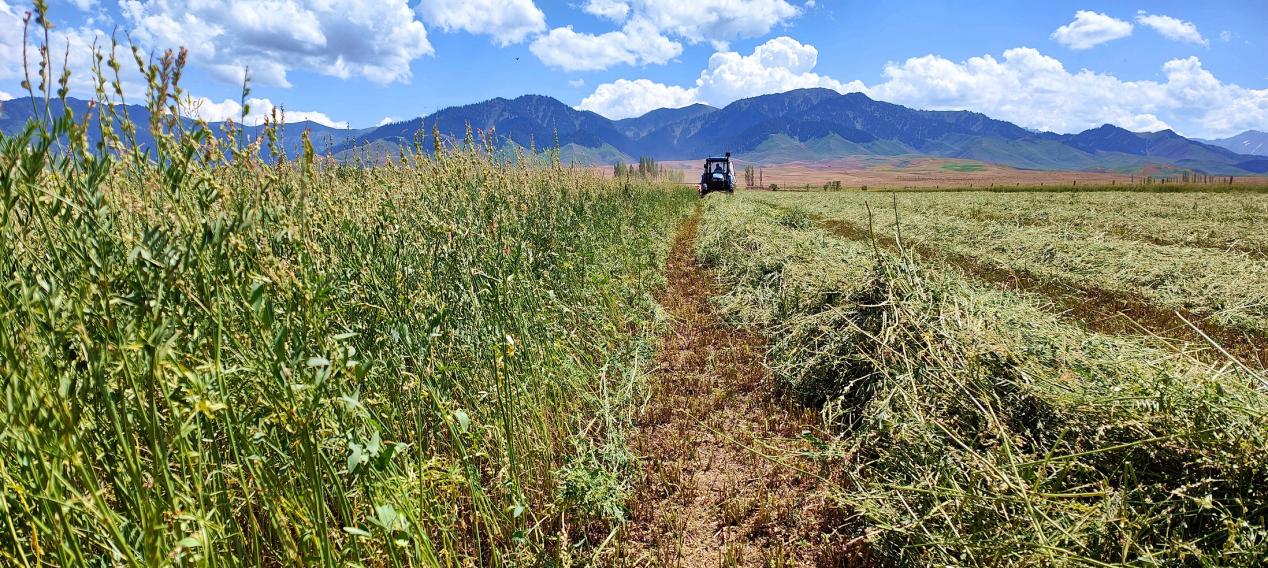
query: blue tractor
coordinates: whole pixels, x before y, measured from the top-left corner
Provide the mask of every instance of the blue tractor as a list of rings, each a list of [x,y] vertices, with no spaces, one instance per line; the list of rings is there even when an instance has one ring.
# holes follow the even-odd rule
[[[734,172],[731,160],[731,155],[728,151],[724,157],[710,157],[705,160],[703,173],[700,180],[699,192],[701,197],[713,192],[722,192],[733,193],[735,186]]]

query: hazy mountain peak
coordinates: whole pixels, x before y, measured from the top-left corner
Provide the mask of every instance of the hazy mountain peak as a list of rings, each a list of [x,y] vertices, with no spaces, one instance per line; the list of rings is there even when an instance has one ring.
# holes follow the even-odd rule
[[[1257,130],[1248,130],[1228,138],[1205,141],[1210,144],[1243,154],[1249,154],[1263,156],[1268,156],[1268,133]]]

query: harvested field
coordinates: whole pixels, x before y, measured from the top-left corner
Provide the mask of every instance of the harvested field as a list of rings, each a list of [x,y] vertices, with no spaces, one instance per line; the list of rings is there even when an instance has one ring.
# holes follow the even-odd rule
[[[660,300],[673,320],[659,347],[649,400],[636,421],[641,432],[632,443],[644,466],[643,478],[634,495],[633,521],[626,529],[620,564],[666,566],[838,566],[861,561],[860,542],[841,521],[846,517],[831,496],[833,471],[842,471],[840,460],[816,452],[810,441],[825,437],[817,414],[780,395],[763,363],[767,341],[758,334],[721,322],[708,303],[720,291],[712,273],[696,264],[694,247],[701,215],[698,210],[680,229],[667,262],[668,287]]]
[[[899,189],[971,189],[1044,188],[1113,187],[1124,186],[1138,188],[1163,189],[1163,184],[1141,185],[1151,176],[1155,182],[1171,175],[1158,172],[1138,173],[1030,170],[970,160],[909,156],[888,157],[880,156],[858,156],[825,161],[796,162],[771,164],[747,164],[741,155],[737,160],[739,168],[749,165],[762,169],[762,187],[769,187],[772,183],[785,190],[818,189],[837,180],[844,188]],[[1261,176],[1233,177],[1233,187],[1254,187],[1268,185],[1268,178]],[[672,161],[665,164],[685,172],[688,180],[698,173],[699,163],[695,161]],[[1215,188],[1227,185],[1228,178],[1221,178],[1203,186]]]
[[[1243,343],[1260,343],[1268,333],[1268,265],[1258,258],[1263,236],[1252,230],[1236,231],[1268,220],[1268,213],[1253,195],[1204,194],[1201,200],[1186,194],[1043,194],[1039,196],[989,193],[915,194],[885,194],[857,192],[790,194],[754,192],[752,198],[860,227],[873,226],[878,236],[901,236],[907,245],[962,259],[996,270],[1028,275],[1053,288],[1078,290],[1096,297],[1119,297],[1128,303],[1145,304],[1198,317],[1213,330],[1226,327],[1225,341],[1237,334],[1247,336]],[[1025,216],[1043,221],[1021,224],[1003,216],[986,216],[1000,202],[1030,203]],[[1221,241],[1251,250],[1256,254],[1212,246]],[[1085,220],[1067,223],[1061,220],[1075,215],[1082,210]],[[1178,212],[1172,215],[1156,210],[1165,206]],[[1156,241],[1181,241],[1185,244],[1160,244]],[[1137,209],[1135,201],[1153,202]],[[1162,235],[1150,240],[1136,235]]]
[[[861,522],[870,559],[893,565],[999,565],[1202,564],[1255,566],[1268,557],[1264,520],[1268,512],[1268,393],[1264,372],[1228,361],[1209,363],[1193,356],[1190,348],[1129,333],[1104,333],[1059,318],[1045,297],[997,287],[973,274],[893,250],[852,233],[848,239],[822,227],[803,211],[765,207],[744,193],[733,199],[710,197],[697,250],[727,285],[720,304],[728,318],[761,328],[771,343],[768,360],[780,385],[819,407],[839,433],[828,446],[846,458],[846,480],[836,495],[856,513],[850,522]]]
[[[22,17],[27,100],[5,108],[0,142],[0,566],[184,566],[479,567],[1266,566],[1268,550],[1268,186],[1254,180],[1138,183],[1121,174],[1030,172],[964,160],[875,156],[747,169],[747,177],[799,190],[698,194],[690,188],[697,162],[671,172],[647,155],[636,166],[576,167],[565,156],[615,157],[690,128],[697,107],[615,122],[540,95],[447,109],[436,116],[492,117],[462,137],[420,118],[357,131],[307,121],[299,140],[285,140],[281,105],[259,126],[248,126],[249,83],[243,85],[240,119],[211,123],[188,114],[211,102],[180,87],[190,52],[131,50],[137,69],[124,71],[124,44],[64,53],[66,62],[94,59],[91,78],[57,74],[45,1]],[[318,125],[368,143],[322,156],[313,144]],[[895,126],[947,136],[945,114],[903,113]],[[802,156],[793,150],[863,148],[833,133],[828,146],[766,145],[765,156]],[[124,105],[123,89],[142,76],[144,105]],[[779,120],[765,125],[811,132],[822,124]],[[833,94],[824,89],[795,96],[791,109]],[[96,84],[92,101],[73,101],[68,92]],[[881,142],[879,151],[930,147]],[[578,145],[607,134],[618,144]]]
[[[900,245],[895,237],[883,234],[878,235],[869,229],[846,221],[816,218],[821,225],[835,234],[854,240],[878,242],[894,252],[909,251],[928,261],[943,262],[976,278],[1010,289],[1037,294],[1047,298],[1060,315],[1101,333],[1146,335],[1165,340],[1178,340],[1183,348],[1192,349],[1192,354],[1211,360],[1224,360],[1231,356],[1240,362],[1258,368],[1264,368],[1268,360],[1268,341],[1264,336],[1223,326],[1204,319],[1199,314],[1178,310],[1168,310],[1122,293],[1099,288],[1046,280],[1023,269],[1012,269],[985,263],[973,257],[941,250],[935,246],[907,243]]]

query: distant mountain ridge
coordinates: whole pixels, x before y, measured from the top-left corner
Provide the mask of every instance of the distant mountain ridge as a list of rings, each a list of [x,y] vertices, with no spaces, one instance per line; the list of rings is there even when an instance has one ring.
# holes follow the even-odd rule
[[[1203,140],[1203,142],[1222,147],[1237,153],[1264,156],[1268,156],[1268,133],[1255,130],[1248,130],[1237,135],[1228,138],[1212,140]]]
[[[346,146],[374,129],[341,129],[309,121],[284,124],[282,131],[282,145],[288,156],[297,156],[301,151],[301,132],[308,130],[315,149],[320,152],[333,151]],[[35,112],[44,112],[42,99],[33,106],[29,97],[0,102],[0,134],[13,135],[22,131]],[[125,105],[120,112],[126,112],[134,124],[139,125],[136,131],[136,143],[144,149],[155,144],[148,128],[140,125],[148,125],[150,118],[149,109],[140,105]],[[88,101],[67,97],[66,102],[77,118],[81,118],[88,113]],[[243,140],[252,140],[259,136],[263,129],[261,125],[241,127]],[[61,100],[51,100],[49,111],[53,116],[61,116],[63,109]],[[89,130],[90,139],[97,140],[100,136],[99,125],[92,123]],[[212,123],[213,131],[220,131],[224,123]],[[192,125],[193,121],[186,118],[186,125]],[[261,153],[267,153],[266,147]]]
[[[1186,138],[1170,130],[1141,134],[1108,124],[1075,134],[1037,132],[975,112],[918,110],[869,98],[861,93],[842,94],[829,89],[815,88],[752,97],[718,108],[700,104],[674,109],[657,109],[638,117],[612,120],[590,111],[576,109],[548,96],[528,95],[447,108],[424,117],[362,130],[344,130],[310,124],[313,139],[344,155],[366,150],[384,152],[429,136],[434,127],[449,141],[461,140],[468,130],[493,134],[498,144],[540,149],[559,145],[564,160],[591,163],[630,162],[644,155],[662,160],[693,159],[729,151],[749,162],[819,161],[854,155],[915,155],[967,159],[1031,169],[1056,170],[1135,171],[1151,166],[1166,165],[1218,175],[1241,175],[1265,172],[1264,159],[1245,150],[1264,148],[1268,145],[1253,146],[1255,131],[1213,143]],[[25,122],[19,100],[8,101],[0,112],[0,132],[11,133]],[[296,131],[297,125],[287,125],[287,131]]]
[[[872,99],[860,93],[841,94],[829,89],[801,89],[743,99],[719,109],[703,105],[655,110],[641,116],[613,121],[591,112],[577,110],[549,97],[533,96],[494,100],[447,109],[402,125],[407,132],[436,125],[445,137],[459,140],[468,124],[485,132],[491,127],[501,140],[525,147],[532,143],[541,149],[556,131],[564,157],[631,161],[642,155],[664,160],[693,159],[729,151],[751,162],[818,161],[853,155],[918,155],[971,159],[1023,168],[1053,170],[1137,171],[1148,166],[1169,165],[1219,175],[1241,175],[1259,172],[1258,158],[1186,138],[1169,130],[1139,134],[1109,124],[1077,134],[1038,133],[976,112],[919,110]],[[354,144],[375,144],[401,135],[379,129],[358,138]]]
[[[656,109],[638,117],[615,120],[618,129],[627,136],[633,138],[641,138],[652,132],[669,125],[688,120],[695,117],[717,111],[714,107],[700,103],[680,108],[668,108]]]

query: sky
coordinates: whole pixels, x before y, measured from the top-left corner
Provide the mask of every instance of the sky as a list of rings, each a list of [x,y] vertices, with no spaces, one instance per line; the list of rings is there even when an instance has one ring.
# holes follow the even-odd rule
[[[829,0],[50,0],[51,42],[60,59],[68,44],[72,96],[93,93],[91,45],[109,46],[112,33],[123,42],[130,37],[146,55],[181,46],[190,50],[184,84],[189,112],[213,121],[239,117],[244,68],[250,75],[250,121],[259,121],[274,105],[284,107],[288,121],[309,120],[357,129],[422,116],[446,107],[537,93],[616,119],[699,102],[721,107],[741,98],[805,87],[824,87],[923,109],[976,111],[1032,129],[1069,133],[1110,123],[1138,131],[1173,130],[1191,137],[1225,137],[1249,129],[1268,130],[1268,1],[1064,1],[888,2]],[[0,100],[21,96],[24,0],[0,0]],[[125,95],[142,94],[140,74],[124,68]]]

